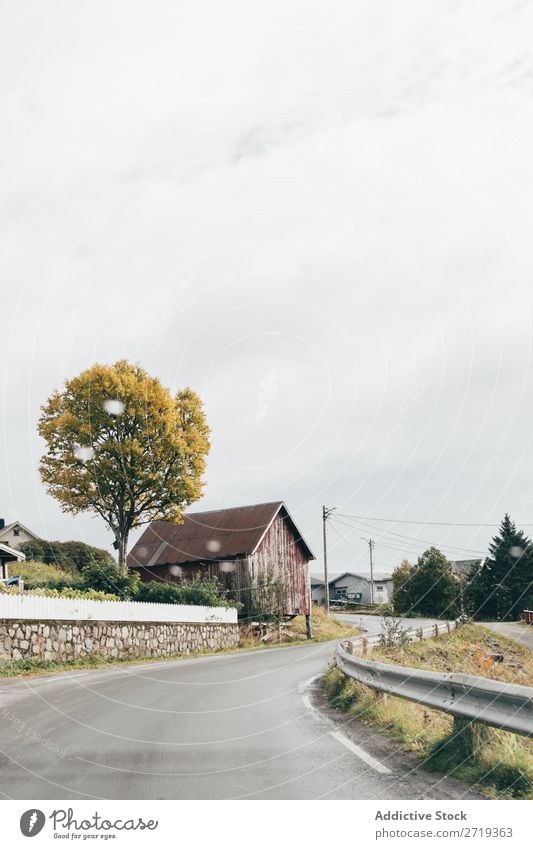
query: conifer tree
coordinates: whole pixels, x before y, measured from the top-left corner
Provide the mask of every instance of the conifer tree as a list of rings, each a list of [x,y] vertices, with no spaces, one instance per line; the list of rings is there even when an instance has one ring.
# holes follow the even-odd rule
[[[470,612],[475,618],[487,620],[519,619],[523,609],[530,607],[533,600],[533,544],[523,531],[518,529],[507,513],[500,526],[498,534],[494,537],[489,547],[489,555],[471,576],[465,594]]]

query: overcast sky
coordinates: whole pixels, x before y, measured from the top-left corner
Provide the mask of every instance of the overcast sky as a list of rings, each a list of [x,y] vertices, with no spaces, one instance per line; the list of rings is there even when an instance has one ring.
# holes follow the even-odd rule
[[[320,0],[133,2],[129,0],[25,2],[6,0],[0,4],[2,138],[0,215],[2,410],[0,517],[19,520],[47,538],[78,538],[106,546],[110,539],[100,519],[65,516],[41,486],[36,466],[43,446],[35,432],[40,405],[62,382],[92,364],[125,357],[139,362],[174,390],[189,384],[203,397],[213,437],[203,509],[283,499],[317,555],[321,550],[321,504],[348,515],[491,525],[507,511],[521,523],[533,523],[533,436],[531,355],[533,71],[533,4],[508,0]],[[331,571],[367,567],[366,536],[376,538],[375,563],[382,571],[436,543],[455,558],[483,553],[494,528],[346,522],[331,530]]]

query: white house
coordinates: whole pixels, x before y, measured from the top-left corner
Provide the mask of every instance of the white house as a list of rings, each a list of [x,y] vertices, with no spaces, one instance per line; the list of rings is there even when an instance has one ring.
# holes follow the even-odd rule
[[[8,563],[21,562],[25,560],[25,555],[21,552],[2,543],[0,543],[0,581],[9,578],[9,570]]]
[[[371,603],[372,594],[371,589],[370,575],[363,573],[345,572],[340,575],[332,577],[329,581],[329,596],[330,602],[345,600],[366,604]],[[375,604],[388,603],[392,597],[392,575],[378,572],[374,572],[373,581],[373,599]],[[311,576],[311,584],[312,600],[318,604],[323,604],[325,600],[324,581],[316,576]]]
[[[6,526],[4,519],[0,519],[0,544],[6,545],[12,549],[18,549],[22,544],[36,540],[40,540],[40,537],[18,521],[12,522]]]

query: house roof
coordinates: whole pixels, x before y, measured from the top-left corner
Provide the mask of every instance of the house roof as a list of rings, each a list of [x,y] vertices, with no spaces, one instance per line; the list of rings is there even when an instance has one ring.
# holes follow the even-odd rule
[[[328,582],[329,585],[333,584],[342,579],[349,576],[361,578],[369,582],[370,580],[370,573],[357,573],[349,571],[339,574],[335,574],[331,576]],[[374,580],[374,583],[379,582],[392,581],[392,575],[388,573],[374,572],[373,576]],[[311,575],[311,584],[316,587],[324,585],[323,577],[320,576],[316,575]]]
[[[468,576],[474,568],[480,561],[479,557],[478,559],[473,559],[450,561],[452,570],[456,575],[461,576]]]
[[[356,573],[351,571],[347,571],[335,577],[332,577],[328,582],[330,585],[348,576],[352,577],[361,578],[369,582],[370,582],[370,573]],[[383,582],[392,580],[392,575],[387,573],[373,572],[373,582]]]
[[[310,560],[314,559],[314,555],[301,535],[282,501],[261,504],[184,514],[182,523],[178,524],[165,521],[152,521],[128,555],[129,568],[149,567],[209,560],[217,561],[251,555],[255,553],[268,529],[280,511],[290,524],[296,537]]]
[[[37,540],[40,540],[41,538],[22,523],[19,521],[14,521],[0,529],[0,536],[11,532],[14,528],[18,527],[25,531],[28,535]]]
[[[19,561],[24,561],[26,558],[24,554],[20,551],[9,546],[3,543],[0,543],[0,555],[9,555],[1,558],[5,560],[7,559]]]

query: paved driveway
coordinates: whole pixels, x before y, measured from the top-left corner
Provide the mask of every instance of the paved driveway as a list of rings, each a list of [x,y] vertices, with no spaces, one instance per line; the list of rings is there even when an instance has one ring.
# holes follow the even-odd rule
[[[332,611],[332,615],[338,619],[349,623],[361,629],[371,635],[380,633],[383,625],[383,618],[378,616],[340,613]],[[443,620],[424,618],[400,618],[402,625],[406,630],[410,629],[414,631],[418,628],[432,625],[439,622],[442,623]]]
[[[507,622],[499,622],[495,623],[481,623],[485,626],[505,636],[510,637],[523,645],[533,651],[533,626],[519,623]]]

